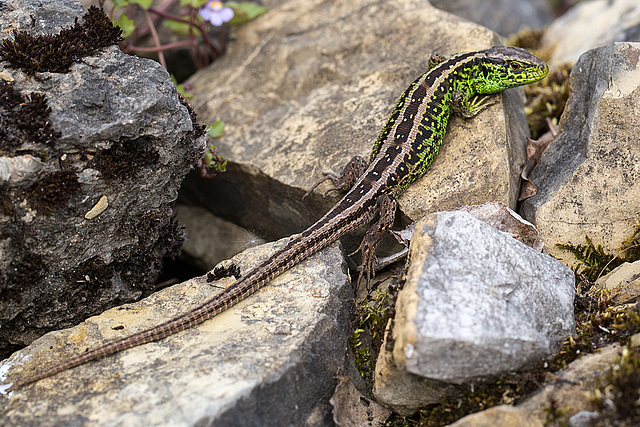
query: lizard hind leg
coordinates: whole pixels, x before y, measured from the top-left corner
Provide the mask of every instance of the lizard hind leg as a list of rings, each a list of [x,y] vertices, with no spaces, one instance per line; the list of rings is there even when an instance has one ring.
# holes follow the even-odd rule
[[[397,203],[394,197],[389,194],[382,194],[377,201],[377,207],[379,211],[379,219],[368,231],[364,237],[359,247],[355,252],[361,251],[362,255],[362,267],[357,282],[358,289],[364,284],[369,292],[370,290],[370,283],[375,274],[375,268],[378,262],[376,254],[376,248],[380,241],[392,226],[394,222]]]
[[[303,196],[303,200],[307,197],[324,181],[331,180],[334,186],[328,191],[344,191],[350,189],[361,175],[362,175],[368,166],[366,161],[360,156],[355,156],[347,163],[340,175],[333,172],[324,172],[324,177],[314,183],[310,189]]]

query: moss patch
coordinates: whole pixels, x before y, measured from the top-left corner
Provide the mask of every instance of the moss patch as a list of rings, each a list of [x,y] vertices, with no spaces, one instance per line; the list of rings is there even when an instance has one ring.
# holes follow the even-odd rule
[[[0,295],[1,297],[20,301],[20,294],[31,286],[36,286],[42,278],[45,272],[45,262],[42,256],[26,251],[18,258],[12,260],[0,286]]]
[[[640,425],[640,353],[637,349],[625,348],[620,358],[599,380],[600,385],[595,394],[595,402],[600,408],[600,412],[604,419],[600,421],[599,425],[634,426]]]
[[[10,153],[25,142],[40,143],[52,146],[60,136],[60,132],[54,130],[50,123],[49,116],[51,109],[48,105],[45,95],[35,92],[25,97],[14,89],[12,85],[0,79],[0,151]]]
[[[101,48],[115,44],[121,40],[121,29],[113,24],[101,9],[92,5],[84,16],[84,23],[80,24],[76,21],[75,25],[61,30],[58,35],[33,35],[26,31],[14,31],[12,39],[5,39],[0,45],[0,58],[9,62],[12,67],[21,69],[28,74],[33,74],[37,72],[68,72],[71,65]]]
[[[41,214],[52,214],[57,206],[66,205],[72,196],[79,192],[81,187],[75,172],[70,170],[51,172],[28,188],[27,195],[27,199],[30,205],[34,208]]]
[[[104,179],[110,181],[117,179],[125,179],[131,177],[136,177],[139,169],[145,166],[158,163],[159,161],[159,155],[153,146],[152,141],[148,138],[143,137],[138,139],[115,143],[108,149],[98,153],[90,164],[91,167],[101,172]]]

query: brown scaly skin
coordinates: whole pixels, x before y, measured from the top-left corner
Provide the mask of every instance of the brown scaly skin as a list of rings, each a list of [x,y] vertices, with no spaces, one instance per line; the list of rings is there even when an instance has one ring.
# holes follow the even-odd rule
[[[485,95],[541,80],[549,70],[544,62],[525,50],[511,47],[493,47],[486,50],[455,55],[447,59],[435,59],[433,68],[415,80],[401,96],[390,118],[374,144],[369,166],[347,193],[328,213],[302,233],[292,237],[285,246],[223,291],[202,305],[167,322],[144,331],[111,342],[75,357],[61,364],[20,379],[9,390],[14,389],[86,363],[133,347],[161,339],[203,322],[249,296],[271,280],[301,261],[340,238],[344,234],[366,223],[376,212],[380,212],[380,218],[365,237],[360,247],[363,255],[363,270],[360,276],[369,281],[375,260],[375,247],[380,239],[393,223],[397,197],[413,182],[422,176],[437,154],[446,130],[448,118],[455,112],[465,117],[472,117],[490,104]]]

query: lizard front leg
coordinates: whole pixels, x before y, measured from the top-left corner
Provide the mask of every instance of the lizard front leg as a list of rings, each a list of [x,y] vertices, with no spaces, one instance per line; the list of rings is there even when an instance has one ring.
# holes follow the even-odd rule
[[[362,175],[368,166],[365,160],[360,156],[355,156],[347,163],[340,175],[333,172],[325,172],[324,177],[314,183],[311,188],[307,191],[303,197],[303,200],[311,194],[311,193],[318,185],[327,180],[331,180],[335,186],[328,191],[344,191],[350,189],[361,175]]]
[[[452,93],[452,106],[455,113],[467,119],[472,118],[488,107],[496,103],[498,99],[494,96],[488,95],[482,95],[470,96],[463,92],[457,91]]]

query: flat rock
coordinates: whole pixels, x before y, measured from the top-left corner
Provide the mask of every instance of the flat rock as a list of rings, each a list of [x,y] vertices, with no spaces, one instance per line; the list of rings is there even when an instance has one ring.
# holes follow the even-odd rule
[[[596,286],[607,290],[611,296],[613,303],[618,304],[622,304],[634,301],[640,296],[640,260],[632,263],[625,262],[607,274],[596,281]]]
[[[300,231],[332,206],[339,196],[334,193],[321,197],[330,187],[325,183],[304,202],[300,198],[325,171],[339,171],[355,154],[368,158],[373,143],[400,95],[413,80],[427,69],[430,55],[436,51],[445,55],[481,49],[501,43],[501,39],[489,30],[441,11],[420,0],[379,1],[361,0],[347,2],[290,0],[285,2],[266,2],[270,12],[237,31],[225,57],[194,75],[189,81],[194,87],[193,106],[203,120],[224,120],[226,136],[215,142],[218,152],[229,160],[228,172],[206,183],[191,174],[182,191],[223,218],[230,218],[243,227],[256,228],[269,236],[280,236]],[[498,103],[471,120],[453,118],[439,156],[425,178],[414,184],[400,200],[400,211],[407,221],[419,219],[427,212],[497,199],[514,208],[519,189],[519,172],[525,158],[525,121],[521,91],[517,89],[505,92]]]
[[[538,189],[537,195],[522,202],[521,215],[536,225],[551,255],[570,265],[575,261],[573,255],[556,247],[556,243],[579,245],[585,244],[585,235],[607,252],[617,253],[623,241],[633,235],[640,210],[640,181],[637,166],[640,162],[640,147],[637,143],[640,127],[640,43],[615,43],[586,52],[572,70],[572,92],[561,120],[559,134],[543,155],[530,177]]]
[[[327,425],[313,408],[328,401],[335,386],[335,377],[345,360],[352,291],[339,245],[334,244],[283,274],[252,296],[207,322],[157,342],[134,348],[62,373],[0,397],[0,424],[28,426],[77,425],[161,425],[184,426]],[[57,363],[90,347],[155,325],[202,303],[233,280],[225,279],[209,285],[203,276],[163,290],[139,302],[110,310],[71,329],[47,334],[0,365],[4,383],[24,374]],[[232,260],[244,271],[255,265],[284,243],[280,241],[243,252]]]
[[[393,334],[393,359],[398,368],[429,379],[453,383],[468,383],[521,368],[553,354],[567,337],[575,334],[575,323],[573,315],[574,273],[556,260],[533,249],[463,212],[442,212],[430,215],[418,223],[410,249],[410,263],[405,287],[398,296]]]

